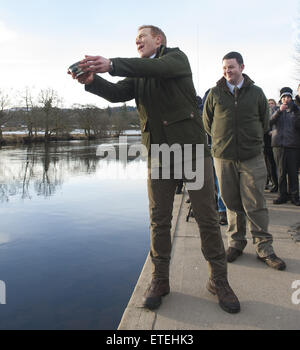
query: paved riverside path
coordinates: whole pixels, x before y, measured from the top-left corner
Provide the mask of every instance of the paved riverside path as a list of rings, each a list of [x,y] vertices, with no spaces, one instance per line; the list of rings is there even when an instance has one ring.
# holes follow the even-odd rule
[[[288,268],[284,271],[279,271],[272,269],[257,259],[251,235],[247,233],[248,243],[243,254],[236,262],[228,264],[228,274],[230,284],[239,298],[241,305],[241,312],[237,314],[228,314],[219,307],[216,297],[209,293],[206,288],[208,276],[208,267],[200,248],[200,241],[198,227],[193,217],[186,223],[186,216],[188,212],[188,206],[185,202],[187,195],[176,195],[173,214],[172,233],[173,237],[172,250],[172,257],[170,269],[170,283],[171,291],[169,295],[163,298],[163,302],[159,309],[152,311],[147,310],[141,307],[142,297],[151,279],[151,270],[150,261],[148,257],[119,326],[118,330],[252,330],[300,330],[300,208],[289,203],[281,205],[273,205],[272,201],[277,195],[265,191],[270,218],[269,231],[273,234],[274,242],[273,244],[276,254],[285,260]],[[221,226],[222,234],[226,249],[227,245],[225,233],[227,226]],[[291,285],[298,279],[299,283],[294,290]]]

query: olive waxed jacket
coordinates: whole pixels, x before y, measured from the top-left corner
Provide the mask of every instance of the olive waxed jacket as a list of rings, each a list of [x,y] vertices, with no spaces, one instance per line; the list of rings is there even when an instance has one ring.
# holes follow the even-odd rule
[[[263,134],[269,130],[269,109],[267,100],[261,88],[255,86],[253,81],[244,73],[244,82],[236,98],[230,91],[227,85],[224,77],[218,81],[216,86],[211,89],[205,102],[203,113],[203,120],[205,129],[208,134],[212,136],[212,155],[217,158],[232,160],[245,160],[250,159],[262,153],[264,142]]]
[[[205,156],[210,156],[206,143],[205,132],[197,103],[196,94],[193,83],[191,70],[187,56],[177,48],[168,48],[161,46],[158,50],[155,58],[113,58],[113,71],[109,73],[113,76],[127,77],[116,83],[112,83],[96,75],[94,81],[90,84],[85,86],[86,90],[102,97],[111,102],[123,102],[135,99],[139,115],[142,135],[142,142],[149,150],[151,144],[165,144],[172,145],[176,143],[181,145],[188,144],[204,144]]]

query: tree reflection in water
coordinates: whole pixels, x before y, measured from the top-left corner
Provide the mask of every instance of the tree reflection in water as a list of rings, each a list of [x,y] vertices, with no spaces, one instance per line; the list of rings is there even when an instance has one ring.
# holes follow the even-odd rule
[[[49,197],[55,194],[65,181],[71,177],[78,176],[82,174],[95,174],[98,169],[107,171],[107,167],[102,164],[98,166],[100,162],[112,165],[113,160],[102,159],[96,154],[97,148],[101,142],[95,142],[82,141],[78,142],[56,142],[15,147],[4,147],[0,149],[0,202],[8,202],[11,197],[22,199],[30,199],[34,196],[40,196]],[[117,139],[106,140],[105,143],[110,142],[116,149],[116,155],[119,156]],[[121,163],[124,170],[128,164],[123,160],[118,160],[113,163]],[[131,142],[139,144],[139,138],[133,138]],[[130,157],[127,162],[132,162],[135,158]]]

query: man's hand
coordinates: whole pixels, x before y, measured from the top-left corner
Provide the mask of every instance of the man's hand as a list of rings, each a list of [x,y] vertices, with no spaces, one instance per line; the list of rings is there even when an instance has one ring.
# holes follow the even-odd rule
[[[68,74],[70,74],[74,80],[75,78],[79,83],[87,85],[92,83],[94,79],[94,73],[90,72],[80,75],[77,79],[76,74],[72,73],[71,74],[68,70]]]
[[[283,111],[288,109],[289,108],[287,104],[281,104],[280,107],[280,111]]]
[[[109,72],[111,68],[110,64],[110,60],[100,56],[88,56],[86,55],[84,60],[82,60],[79,66],[82,70],[86,72],[99,73],[104,73]]]

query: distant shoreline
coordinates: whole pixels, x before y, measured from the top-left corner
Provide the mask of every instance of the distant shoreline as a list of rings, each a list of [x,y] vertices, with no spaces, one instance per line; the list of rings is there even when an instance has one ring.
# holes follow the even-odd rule
[[[51,135],[47,140],[44,135],[39,135],[30,137],[26,134],[22,134],[14,133],[7,134],[3,133],[2,140],[0,140],[0,146],[19,145],[25,144],[44,143],[48,142],[67,141],[88,141],[106,138],[112,138],[122,136],[141,136],[141,134],[136,133],[135,134],[136,130],[132,130],[133,133],[130,133],[131,130],[127,130],[126,133],[118,135],[97,136],[93,135],[88,136],[82,133],[61,135],[59,136]]]

